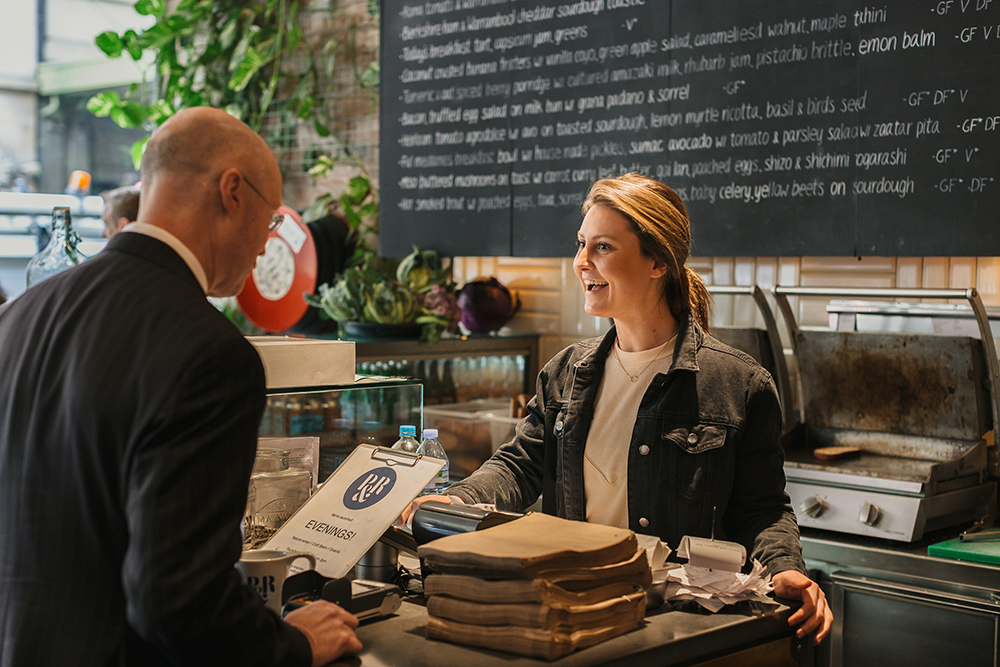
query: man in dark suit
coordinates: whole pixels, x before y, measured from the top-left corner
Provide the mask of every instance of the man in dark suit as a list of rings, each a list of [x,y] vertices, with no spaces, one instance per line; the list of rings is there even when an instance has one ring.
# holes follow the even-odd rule
[[[262,251],[282,192],[280,172],[268,147],[249,127],[219,110],[204,108],[183,111],[164,124],[149,142],[143,162],[143,204],[137,224],[115,236],[101,254],[36,286],[6,306],[0,319],[0,665],[319,665],[362,648],[354,633],[358,619],[329,602],[308,605],[279,620],[241,580],[233,565],[241,553],[240,527],[265,399],[263,368],[255,350],[204,297],[237,294]]]

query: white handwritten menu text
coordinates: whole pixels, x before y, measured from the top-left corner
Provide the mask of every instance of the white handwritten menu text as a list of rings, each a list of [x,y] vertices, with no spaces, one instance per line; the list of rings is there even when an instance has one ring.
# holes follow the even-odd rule
[[[582,203],[593,180],[635,170],[667,183],[689,204],[696,255],[1000,255],[1000,173],[1000,0],[891,0],[886,2],[705,0],[384,0],[382,14],[381,150],[380,155],[382,253],[401,257],[415,244],[449,255],[572,256]]]

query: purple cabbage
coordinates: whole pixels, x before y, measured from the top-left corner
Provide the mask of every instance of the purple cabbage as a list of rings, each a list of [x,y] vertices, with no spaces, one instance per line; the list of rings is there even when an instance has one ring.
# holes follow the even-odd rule
[[[462,310],[461,323],[470,333],[487,333],[499,329],[515,314],[520,305],[516,296],[494,277],[478,278],[465,284],[458,293],[458,304]]]

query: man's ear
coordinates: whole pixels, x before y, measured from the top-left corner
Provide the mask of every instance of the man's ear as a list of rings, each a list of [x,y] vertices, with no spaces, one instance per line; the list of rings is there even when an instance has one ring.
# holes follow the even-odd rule
[[[231,214],[235,213],[245,206],[246,203],[240,190],[243,178],[239,171],[234,168],[229,168],[224,171],[219,180],[219,189],[221,201],[224,209]]]

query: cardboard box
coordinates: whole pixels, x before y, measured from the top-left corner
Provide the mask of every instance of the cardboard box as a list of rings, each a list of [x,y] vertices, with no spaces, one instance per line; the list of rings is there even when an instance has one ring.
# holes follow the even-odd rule
[[[351,341],[327,340],[272,336],[247,337],[260,356],[264,367],[268,389],[319,387],[337,385],[353,385],[355,381],[355,343]]]

